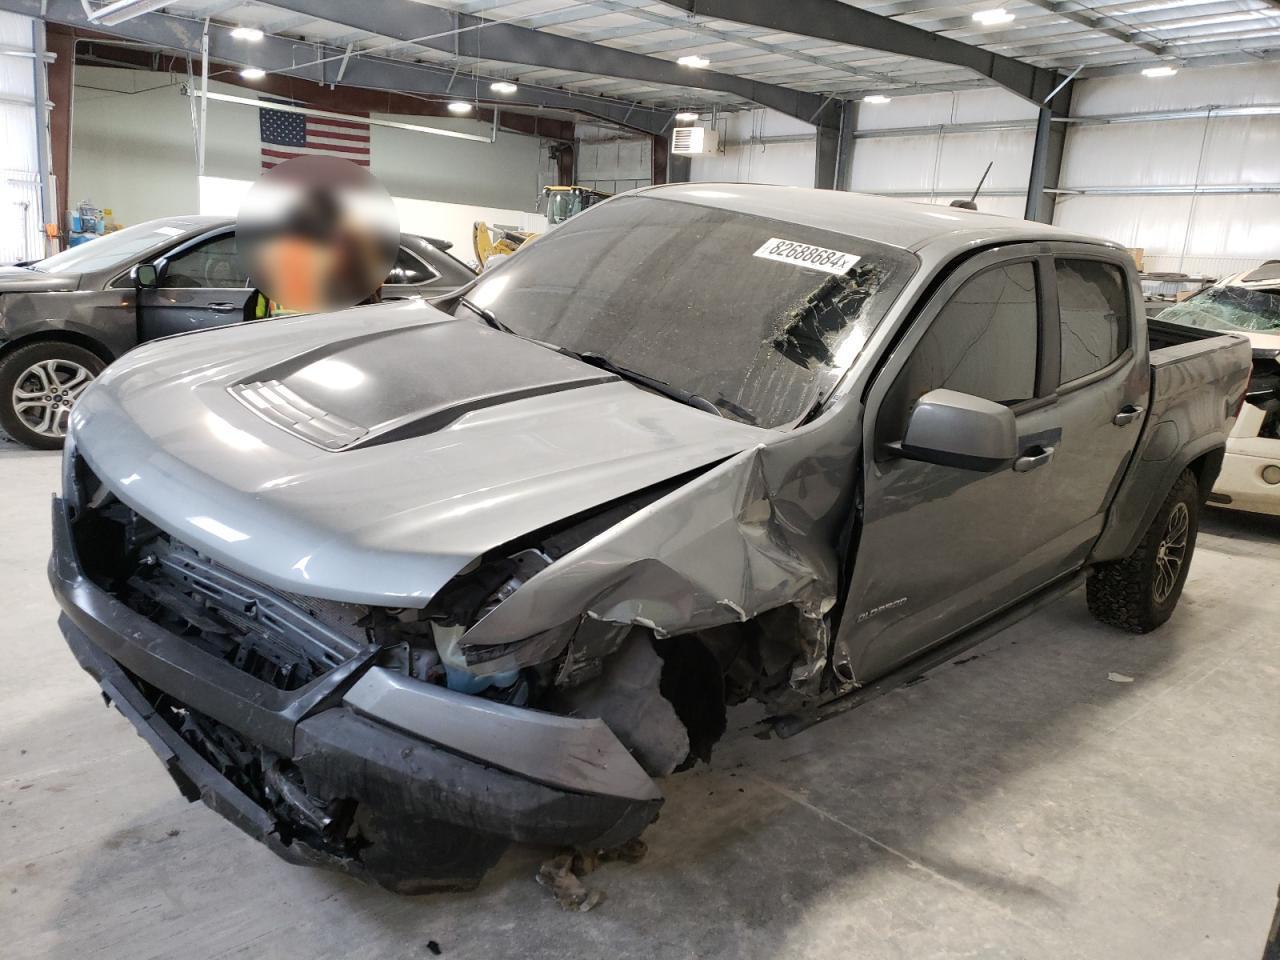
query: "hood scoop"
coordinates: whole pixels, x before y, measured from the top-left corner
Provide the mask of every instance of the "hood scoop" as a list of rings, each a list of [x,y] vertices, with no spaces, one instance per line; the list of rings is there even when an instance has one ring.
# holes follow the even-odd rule
[[[472,411],[533,397],[607,382],[618,379],[544,347],[473,322],[453,318],[347,338],[299,355],[228,386],[230,394],[269,423],[312,444],[335,453],[434,433]]]

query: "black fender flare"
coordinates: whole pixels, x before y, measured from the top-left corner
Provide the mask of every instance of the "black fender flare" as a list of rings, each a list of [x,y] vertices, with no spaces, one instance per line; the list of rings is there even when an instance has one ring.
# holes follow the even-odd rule
[[[1132,465],[1108,512],[1107,523],[1089,558],[1090,564],[1121,559],[1130,555],[1144,536],[1177,480],[1186,469],[1194,466],[1200,488],[1201,504],[1205,501],[1220,472],[1225,454],[1226,434],[1215,432],[1195,439],[1182,446],[1168,459],[1157,461],[1139,459]],[[1141,495],[1143,490],[1151,491],[1144,501]]]

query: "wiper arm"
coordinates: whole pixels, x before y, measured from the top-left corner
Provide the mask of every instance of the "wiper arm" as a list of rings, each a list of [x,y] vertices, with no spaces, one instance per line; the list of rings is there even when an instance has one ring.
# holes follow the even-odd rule
[[[501,321],[489,310],[476,304],[464,295],[460,295],[455,299],[461,304],[480,317],[491,327],[505,333],[514,334],[515,332]]]
[[[683,390],[668,383],[618,364],[606,356],[593,352],[580,353],[561,347],[556,347],[560,352],[586,363],[616,374],[621,377],[691,406],[723,417],[721,410],[711,401],[699,395]]]

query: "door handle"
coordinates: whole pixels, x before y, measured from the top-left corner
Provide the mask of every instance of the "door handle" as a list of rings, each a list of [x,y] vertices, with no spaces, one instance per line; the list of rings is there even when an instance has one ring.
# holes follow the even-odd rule
[[[1115,414],[1112,422],[1118,426],[1124,426],[1133,422],[1139,418],[1144,411],[1144,407],[1127,404]]]
[[[1040,446],[1035,446],[1030,448],[1014,462],[1013,468],[1015,472],[1025,473],[1036,469],[1050,462],[1056,449],[1051,446],[1046,447]]]
[[[236,309],[242,309],[243,305],[237,305],[233,303],[232,302],[216,302],[208,304],[208,308],[218,312],[230,312]]]

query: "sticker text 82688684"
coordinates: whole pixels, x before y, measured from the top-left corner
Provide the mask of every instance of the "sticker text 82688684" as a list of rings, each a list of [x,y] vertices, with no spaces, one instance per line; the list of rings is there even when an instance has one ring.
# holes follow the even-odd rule
[[[839,251],[779,238],[771,238],[755,251],[754,256],[818,270],[833,274],[843,274],[859,261],[860,256]]]

